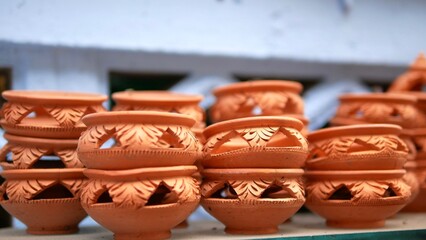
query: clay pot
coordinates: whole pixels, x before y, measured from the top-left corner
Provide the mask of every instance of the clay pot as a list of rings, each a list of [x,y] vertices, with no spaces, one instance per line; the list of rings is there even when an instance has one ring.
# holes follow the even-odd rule
[[[217,122],[231,119],[255,116],[277,115],[294,114],[303,116],[303,110],[304,106],[302,98],[299,95],[302,90],[302,86],[300,83],[291,81],[281,81],[259,80],[257,81],[253,81],[236,83],[217,88],[213,92],[217,99],[217,100],[211,109],[211,118],[213,122]]]
[[[330,121],[332,125],[337,126],[358,124],[371,123],[385,123],[398,125],[405,129],[408,128],[413,128],[424,127],[426,123],[426,119],[421,115],[416,107],[416,97],[402,94],[369,93],[371,94],[345,94],[340,97],[340,104],[336,113],[336,116]]]
[[[278,226],[295,214],[305,201],[303,185],[301,179],[303,173],[303,169],[274,169],[260,168],[242,169],[207,169],[202,172],[205,179],[202,185],[202,197],[201,204],[205,210],[220,221],[226,226],[225,231],[231,234],[268,234],[278,232]]]
[[[174,167],[144,168],[128,170],[114,171],[108,171],[88,169],[84,173],[89,179],[88,185],[83,189],[81,197],[82,206],[93,219],[106,228],[113,232],[116,240],[123,239],[164,239],[170,237],[170,229],[182,222],[198,205],[200,198],[199,186],[196,180],[190,176],[196,171],[196,166],[178,166]]]
[[[198,138],[202,141],[202,132],[205,127],[205,112],[199,105],[199,104],[203,98],[201,95],[195,95],[183,94],[166,91],[126,91],[122,92],[113,93],[112,97],[116,104],[112,111],[130,111],[132,110],[155,111],[179,113],[189,116],[196,120],[196,122],[192,129]]]
[[[403,211],[406,212],[425,212],[426,210],[426,200],[425,202],[426,196],[426,160],[419,160],[415,161],[412,161],[408,162],[406,167],[408,171],[412,173],[416,176],[419,187],[419,190],[417,195],[408,205],[404,207]]]
[[[409,200],[411,192],[408,185],[401,179],[406,170],[362,170],[358,171],[307,171],[305,175],[307,180],[306,185],[306,206],[312,211],[326,219],[328,226],[340,228],[374,228],[383,227],[385,223],[385,219],[397,213]]]
[[[406,161],[408,152],[407,146],[398,136],[401,132],[401,127],[389,124],[362,124],[356,125],[329,128],[316,131],[309,134],[308,138],[311,153],[306,163],[306,168],[310,170],[377,170],[402,169]]]
[[[57,139],[35,138],[17,136],[5,133],[4,137],[8,142],[0,151],[0,166],[4,169],[18,169],[41,168],[83,168],[84,166],[78,159],[76,150],[78,142],[78,140],[66,139]],[[11,159],[13,161],[8,161],[6,156],[9,152],[12,154]],[[53,157],[52,156],[58,159],[40,160],[44,157]]]
[[[79,137],[81,133],[85,128],[84,124],[81,122],[81,118],[87,114],[106,111],[101,104],[108,98],[106,96],[97,94],[75,93],[68,92],[30,91],[22,91],[13,90],[9,91],[5,91],[1,94],[8,102],[4,104],[1,111],[3,118],[0,122],[5,131],[15,135],[45,138],[70,139]]]
[[[27,232],[31,234],[67,234],[77,232],[79,222],[86,217],[86,213],[81,206],[79,197],[80,191],[86,183],[83,173],[83,169],[29,169],[5,170],[1,174],[6,180],[2,185],[0,189],[0,203],[3,208],[12,215],[27,225]]]
[[[195,160],[199,158],[201,149],[201,145],[191,131],[191,128],[196,120],[182,114],[150,111],[121,111],[119,112],[109,112],[92,114],[83,118],[83,122],[87,125],[87,129],[80,138],[78,146],[78,155],[80,159],[87,168],[110,170],[116,170],[129,169],[143,167],[152,167],[186,165],[194,164]],[[103,148],[103,144],[110,139],[114,140],[115,144],[108,148]]]
[[[392,92],[407,91],[421,91],[423,86],[426,81],[426,58],[424,54],[420,53],[414,63],[410,66],[408,70],[396,78],[388,90]]]
[[[299,168],[303,166],[308,153],[308,144],[305,138],[300,132],[303,126],[301,122],[296,119],[292,118],[273,116],[268,117],[253,117],[230,120],[214,124],[205,129],[204,134],[207,141],[204,147],[204,156],[202,163],[205,168],[277,168]]]

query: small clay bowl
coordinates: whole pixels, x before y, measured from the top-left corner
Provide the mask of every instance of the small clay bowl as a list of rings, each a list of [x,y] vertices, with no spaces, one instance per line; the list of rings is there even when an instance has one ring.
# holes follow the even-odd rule
[[[51,139],[26,137],[18,136],[6,133],[4,137],[8,142],[0,151],[0,165],[4,170],[13,169],[46,168],[84,168],[84,165],[78,160],[76,148],[77,148],[78,140],[68,139]],[[7,158],[8,153],[12,154],[10,162]],[[50,157],[50,159],[44,160],[43,157]]]
[[[308,135],[308,140],[310,144],[310,155],[306,163],[306,168],[310,170],[375,170],[402,169],[406,161],[408,153],[408,147],[398,136],[401,132],[401,127],[389,124],[362,124],[339,127],[334,127],[323,129],[313,132]]]
[[[125,91],[112,94],[112,98],[116,102],[116,106],[114,106],[113,111],[131,111],[135,110],[168,112],[185,114],[195,119],[196,122],[192,129],[198,138],[202,141],[202,132],[205,127],[205,112],[199,105],[203,98],[201,95],[195,95],[178,93],[167,91]]]
[[[93,114],[87,116],[83,118],[83,122],[87,125],[88,129],[83,133],[79,140],[78,149],[78,155],[80,159],[87,168],[109,170],[117,170],[130,169],[142,167],[155,167],[185,165],[192,165],[200,157],[201,151],[201,145],[192,132],[190,128],[194,125],[195,120],[183,114],[149,111],[118,111]],[[114,145],[104,148],[102,146],[109,138],[116,142]]]
[[[303,115],[303,110],[304,106],[302,98],[299,95],[303,88],[301,84],[295,81],[263,80],[258,80],[256,81],[252,81],[236,83],[216,88],[213,92],[217,99],[216,103],[212,107],[210,111],[210,115],[213,122],[217,122],[239,118],[257,116],[272,116],[290,114]]]
[[[257,168],[247,169],[207,169],[203,171],[204,181],[202,185],[202,197],[201,204],[204,209],[226,226],[225,232],[232,234],[267,234],[276,233],[280,224],[284,222],[297,212],[305,201],[303,184],[301,178],[303,171],[302,169],[263,169]]]
[[[261,168],[298,168],[303,167],[306,158],[308,154],[308,144],[305,137],[301,133],[303,126],[302,122],[294,118],[273,116],[253,117],[243,118],[225,121],[214,124],[205,129],[204,134],[207,140],[203,150],[204,156],[202,163],[204,168]]]
[[[402,94],[388,93],[372,93],[364,94],[345,94],[340,97],[340,104],[336,113],[336,116],[330,121],[331,125],[336,126],[371,123],[380,123],[395,124],[400,126],[403,128],[417,128],[425,125],[425,119],[420,118],[419,112],[416,106],[417,101],[416,97]]]
[[[410,197],[410,187],[401,179],[406,170],[362,170],[358,171],[307,171],[305,174],[306,180],[306,193],[307,197],[305,205],[312,211],[326,219],[328,226],[340,228],[377,228],[385,226],[385,219],[395,214],[406,205]]]
[[[39,91],[11,90],[2,92],[2,95],[8,102],[4,104],[1,111],[3,117],[0,122],[5,131],[15,135],[44,138],[69,139],[77,139],[85,128],[80,119],[87,114],[106,111],[102,104],[108,97],[98,94],[80,93],[53,91]]]
[[[162,239],[169,238],[171,233],[171,229],[186,219],[197,206],[200,199],[200,192],[198,182],[190,176],[198,169],[194,166],[177,166],[175,167],[143,168],[117,171],[109,171],[88,169],[83,173],[89,178],[89,182],[82,192],[81,201],[83,207],[91,217],[101,225],[113,232],[115,239]]]
[[[13,216],[20,220],[28,227],[26,231],[30,234],[50,235],[53,234],[68,234],[77,232],[79,222],[85,218],[87,214],[81,206],[79,196],[80,190],[87,183],[83,174],[83,169],[73,168],[75,169],[28,169],[6,170],[0,174],[7,180],[2,185],[0,189],[0,203],[3,208]]]

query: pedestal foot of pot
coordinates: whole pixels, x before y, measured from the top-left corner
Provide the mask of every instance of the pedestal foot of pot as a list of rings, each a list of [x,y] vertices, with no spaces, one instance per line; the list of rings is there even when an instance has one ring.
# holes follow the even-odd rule
[[[278,232],[278,227],[264,228],[251,228],[244,229],[232,228],[226,227],[225,230],[225,232],[229,234],[244,235],[256,235],[269,234],[273,234]]]
[[[163,232],[150,232],[134,234],[114,234],[114,239],[117,240],[134,240],[153,239],[151,240],[169,239],[171,236],[171,232],[169,231],[165,231]]]
[[[75,233],[79,231],[79,229],[77,225],[73,226],[68,226],[52,228],[46,227],[47,228],[41,227],[28,227],[26,231],[28,234],[39,235],[52,235],[67,234],[71,234]]]
[[[348,221],[349,222],[342,221],[333,221],[327,220],[326,224],[330,227],[339,228],[359,229],[375,228],[379,228],[384,227],[385,223],[385,220],[373,221],[364,221],[360,222]]]
[[[183,221],[173,228],[181,229],[184,228],[187,228],[189,225],[187,220],[185,220]]]

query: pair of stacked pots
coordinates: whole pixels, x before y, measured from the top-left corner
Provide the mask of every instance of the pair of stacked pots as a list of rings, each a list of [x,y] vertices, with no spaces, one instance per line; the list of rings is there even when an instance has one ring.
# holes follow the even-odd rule
[[[79,135],[86,129],[80,118],[88,114],[105,111],[101,104],[107,99],[104,95],[63,92],[29,91],[5,91],[2,96],[8,101],[2,108],[2,118],[0,122],[5,132],[4,137],[9,142],[0,150],[1,160],[0,164],[4,171],[0,174],[6,179],[0,188],[0,204],[12,215],[27,225],[27,232],[31,234],[65,234],[77,232],[79,222],[87,216],[80,203],[81,188],[87,183],[83,174],[84,166],[78,159],[76,151]]]
[[[171,234],[171,229],[183,221],[198,205],[200,198],[200,190],[198,181],[192,175],[198,170],[194,163],[200,157],[201,145],[191,130],[196,121],[192,118],[182,114],[153,111],[117,111],[89,115],[82,119],[88,128],[81,136],[78,147],[78,155],[87,168],[84,173],[89,179],[81,194],[81,202],[83,207],[90,216],[101,225],[114,233],[115,239],[162,239],[169,238]],[[108,140],[113,139],[114,145],[103,147]]]
[[[266,116],[290,114],[303,118],[303,102],[298,94],[301,90],[301,85],[297,83],[284,81],[256,81],[229,85],[215,90],[217,101],[212,110],[212,119],[219,122],[207,127],[204,131],[206,142],[203,149],[204,155],[202,162],[203,168],[202,198],[201,203],[205,210],[220,221],[226,226],[225,231],[231,234],[266,234],[278,232],[278,225],[284,222],[297,212],[305,201],[302,179],[304,163],[308,154],[308,142],[301,132],[304,128],[303,122],[295,118],[280,116]],[[262,116],[249,117],[255,115]]]

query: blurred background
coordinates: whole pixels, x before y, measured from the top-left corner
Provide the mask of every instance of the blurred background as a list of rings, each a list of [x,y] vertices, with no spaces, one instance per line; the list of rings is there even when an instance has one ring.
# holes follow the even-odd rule
[[[145,90],[162,90],[169,89],[180,92],[205,94],[206,98],[202,105],[207,110],[215,100],[210,93],[216,86],[253,79],[282,79],[300,81],[304,86],[305,114],[311,122],[311,130],[326,125],[338,103],[337,96],[347,92],[384,91],[395,78],[406,70],[419,53],[426,50],[426,1],[422,0],[327,0],[305,1],[263,0],[209,0],[205,1],[187,0],[174,1],[134,0],[109,1],[103,0],[90,0],[58,1],[0,0],[0,91],[8,89],[39,89],[94,92],[108,94],[126,89]]]

